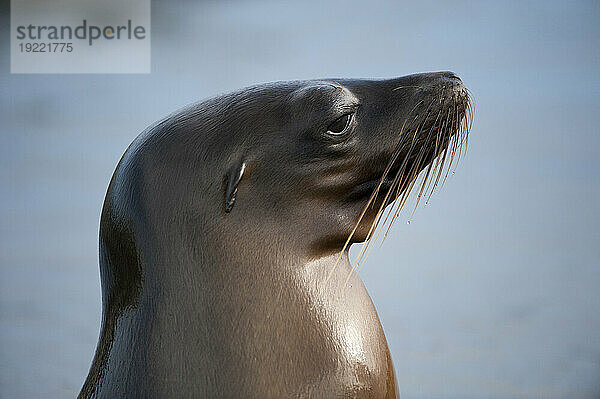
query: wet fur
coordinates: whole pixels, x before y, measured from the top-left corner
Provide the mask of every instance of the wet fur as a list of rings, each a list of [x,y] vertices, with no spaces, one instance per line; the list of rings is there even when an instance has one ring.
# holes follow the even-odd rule
[[[411,190],[417,186],[419,199],[443,181],[442,172],[466,142],[470,109],[467,92],[454,74],[443,72],[383,80],[328,80],[281,82],[252,87],[186,107],[145,130],[129,147],[115,171],[106,196],[100,223],[100,268],[102,284],[103,318],[97,352],[79,398],[248,397],[264,398],[301,397],[318,398],[345,397],[396,398],[397,390],[391,357],[375,308],[348,258],[348,246],[355,242],[374,242],[383,227],[392,223]],[[328,137],[326,128],[344,112],[355,111],[353,130],[346,137]],[[422,170],[426,170],[422,183],[415,183]],[[358,261],[366,257],[366,246]]]

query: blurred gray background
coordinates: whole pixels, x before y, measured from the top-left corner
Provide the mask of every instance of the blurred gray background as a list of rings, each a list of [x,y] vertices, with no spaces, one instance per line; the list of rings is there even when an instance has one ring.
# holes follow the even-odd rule
[[[152,2],[152,73],[148,75],[9,75],[8,6],[2,2],[0,82],[0,398],[72,398],[77,394],[87,373],[98,337],[101,307],[97,249],[99,218],[103,197],[115,165],[131,140],[149,124],[185,104],[258,82],[321,77],[393,77],[421,71],[454,70],[474,94],[476,111],[468,155],[426,206],[420,206],[410,225],[405,224],[410,213],[405,210],[381,249],[375,250],[360,271],[381,317],[391,349],[402,398],[600,398],[600,171],[597,164],[600,139],[600,2],[517,1],[364,2],[307,0],[300,2],[231,1],[197,2]]]

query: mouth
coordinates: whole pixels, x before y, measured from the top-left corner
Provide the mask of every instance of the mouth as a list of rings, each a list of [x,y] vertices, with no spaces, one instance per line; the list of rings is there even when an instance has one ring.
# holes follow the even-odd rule
[[[357,185],[351,190],[347,197],[351,201],[355,201],[366,200],[373,195],[376,191],[380,193],[384,193],[379,200],[382,200],[386,193],[391,192],[392,188],[398,185],[395,178],[399,171],[402,163],[401,161],[390,169],[388,173],[384,175],[384,170],[379,175]],[[389,195],[386,201],[386,206],[394,200],[393,196]],[[408,159],[405,169],[410,170],[412,161]]]

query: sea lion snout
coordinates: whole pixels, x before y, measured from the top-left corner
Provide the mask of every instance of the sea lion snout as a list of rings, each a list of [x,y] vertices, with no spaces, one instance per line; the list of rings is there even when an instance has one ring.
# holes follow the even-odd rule
[[[388,80],[347,82],[359,95],[362,106],[358,111],[357,126],[354,132],[361,149],[361,166],[357,173],[356,184],[348,194],[345,200],[355,201],[360,212],[351,242],[367,241],[377,225],[386,206],[396,201],[399,210],[411,191],[416,191],[417,202],[424,195],[427,199],[435,187],[444,180],[448,170],[466,145],[466,137],[470,126],[471,112],[468,92],[460,77],[450,70],[409,75]],[[421,181],[417,183],[417,178],[422,172]]]
[[[418,96],[438,96],[443,90],[446,94],[452,92],[462,95],[466,95],[466,89],[461,78],[456,73],[449,71],[442,71],[440,72],[432,72],[409,75],[397,78],[389,81],[393,92],[399,91],[404,94],[409,93],[411,89]]]
[[[466,96],[467,93],[466,88],[463,83],[459,76],[452,72],[442,72],[442,75],[440,79],[440,83],[443,89],[447,88],[452,92],[461,96]]]

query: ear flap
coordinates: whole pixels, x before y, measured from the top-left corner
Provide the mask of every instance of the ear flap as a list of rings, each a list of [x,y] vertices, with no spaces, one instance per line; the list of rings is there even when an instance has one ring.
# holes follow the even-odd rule
[[[227,186],[225,196],[225,212],[228,213],[231,211],[235,203],[238,185],[242,179],[246,166],[246,162],[240,161],[232,167],[229,171],[227,175]]]

